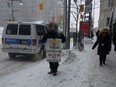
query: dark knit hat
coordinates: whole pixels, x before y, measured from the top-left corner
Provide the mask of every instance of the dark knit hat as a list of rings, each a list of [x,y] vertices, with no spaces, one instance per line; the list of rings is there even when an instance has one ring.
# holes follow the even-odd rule
[[[51,21],[48,25],[48,29],[50,29],[51,31],[52,27],[54,27],[54,30],[58,30],[58,25],[56,23],[52,22]]]
[[[105,28],[101,30],[100,33],[101,34],[109,34],[110,36],[110,30],[109,30],[106,28]]]

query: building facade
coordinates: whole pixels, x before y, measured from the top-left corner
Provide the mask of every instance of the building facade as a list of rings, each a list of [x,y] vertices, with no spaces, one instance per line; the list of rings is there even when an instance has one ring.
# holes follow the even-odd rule
[[[4,25],[6,22],[11,21],[16,21],[21,22],[25,21],[28,22],[32,21],[30,22],[35,21],[40,21],[40,20],[48,22],[49,21],[56,21],[57,23],[58,18],[63,16],[63,3],[59,3],[59,2],[55,0],[13,0],[13,4],[12,5],[12,0],[0,0],[0,25]],[[20,1],[24,4],[21,5],[19,3]]]
[[[100,10],[99,21],[98,25],[100,30],[102,27],[110,26],[109,25],[111,19],[112,11],[114,7],[116,4],[116,0],[100,0]]]

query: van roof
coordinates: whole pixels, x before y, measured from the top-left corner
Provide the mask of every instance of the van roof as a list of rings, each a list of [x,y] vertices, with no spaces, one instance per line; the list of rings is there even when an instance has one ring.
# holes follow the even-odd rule
[[[9,22],[6,24],[37,24],[43,25],[47,24],[43,21],[35,21],[33,22]]]

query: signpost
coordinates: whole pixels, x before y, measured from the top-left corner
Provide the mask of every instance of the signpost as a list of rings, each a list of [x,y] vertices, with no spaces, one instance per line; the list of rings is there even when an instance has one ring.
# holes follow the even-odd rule
[[[8,0],[11,1],[11,21],[15,21],[14,12],[14,3],[12,2],[16,1],[19,1],[21,6],[22,4],[22,0]],[[9,8],[10,6],[9,1],[7,4]]]

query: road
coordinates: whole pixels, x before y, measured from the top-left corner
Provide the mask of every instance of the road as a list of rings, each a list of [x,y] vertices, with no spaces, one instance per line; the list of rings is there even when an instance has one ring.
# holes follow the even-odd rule
[[[33,66],[37,64],[43,60],[39,61],[40,60],[36,61],[32,61],[32,60],[25,57],[18,57],[14,59],[10,59],[7,54],[7,53],[2,52],[1,47],[0,45],[0,78],[2,78],[9,74],[14,73],[15,73],[22,70],[31,67],[29,66]]]

